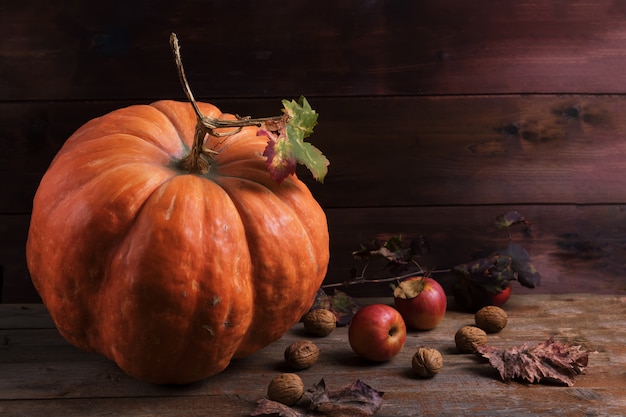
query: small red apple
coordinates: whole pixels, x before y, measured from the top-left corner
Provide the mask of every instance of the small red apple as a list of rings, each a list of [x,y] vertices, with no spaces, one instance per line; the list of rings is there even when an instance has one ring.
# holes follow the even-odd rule
[[[509,286],[502,290],[494,294],[489,294],[490,300],[491,305],[502,307],[510,297],[511,293],[511,287],[509,284]]]
[[[434,279],[427,277],[412,277],[402,281],[394,290],[394,299],[396,308],[401,314],[408,327],[420,330],[427,330],[432,329],[440,323],[446,313],[447,303],[447,298],[444,290],[440,284]]]
[[[454,297],[457,304],[464,309],[474,312],[485,306],[493,305],[501,307],[507,302],[511,295],[512,286],[506,281],[506,287],[500,286],[488,286],[476,284],[462,279],[454,288]]]
[[[355,353],[361,357],[372,361],[383,362],[391,359],[397,355],[402,349],[406,340],[406,326],[400,313],[393,307],[383,304],[373,304],[362,307],[356,312],[351,321],[349,327],[349,343]]]

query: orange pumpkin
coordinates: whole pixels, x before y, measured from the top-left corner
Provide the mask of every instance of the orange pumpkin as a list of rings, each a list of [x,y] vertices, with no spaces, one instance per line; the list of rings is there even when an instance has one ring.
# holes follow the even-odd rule
[[[68,139],[45,173],[35,196],[27,244],[27,263],[35,286],[61,334],[77,347],[102,353],[130,375],[149,382],[182,384],[197,381],[225,370],[232,358],[247,356],[281,337],[310,307],[326,273],[329,257],[329,239],[325,214],[306,187],[294,174],[278,185],[270,178],[262,155],[268,138],[256,135],[257,127],[244,127],[240,132],[224,137],[208,136],[206,147],[216,150],[208,174],[185,173],[179,162],[189,154],[194,138],[196,116],[189,102],[160,101],[147,105],[130,106],[89,121]],[[233,119],[208,103],[197,103],[204,116],[222,119]]]

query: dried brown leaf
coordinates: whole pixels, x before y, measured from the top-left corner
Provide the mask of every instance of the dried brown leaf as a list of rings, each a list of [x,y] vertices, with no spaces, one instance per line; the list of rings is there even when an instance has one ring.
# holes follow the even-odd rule
[[[323,379],[305,394],[311,400],[311,404],[310,408],[329,417],[364,417],[371,416],[377,412],[382,406],[382,397],[383,393],[372,388],[361,380],[359,380],[338,390],[334,391],[327,390],[324,380]]]
[[[581,346],[556,342],[552,336],[545,342],[533,345],[526,344],[506,349],[499,349],[488,346],[477,346],[478,353],[489,360],[490,364],[499,371],[501,378],[507,382],[514,379],[518,379],[532,383],[548,382],[558,382],[570,386],[574,384],[573,378],[577,375],[584,374],[588,361],[589,351],[582,349]]]
[[[382,406],[382,397],[383,393],[372,388],[360,380],[335,391],[327,390],[324,378],[305,393],[306,397],[310,400],[308,410],[300,410],[266,398],[261,399],[257,401],[257,407],[250,416],[305,417],[309,416],[340,417],[369,417],[376,413]],[[296,405],[303,408],[302,401]]]

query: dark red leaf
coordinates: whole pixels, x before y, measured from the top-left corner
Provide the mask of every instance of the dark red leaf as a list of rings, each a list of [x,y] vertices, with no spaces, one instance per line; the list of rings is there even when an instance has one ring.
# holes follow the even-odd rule
[[[534,345],[525,344],[507,349],[500,349],[488,346],[481,346],[477,347],[478,352],[484,357],[488,359],[491,365],[498,370],[502,379],[507,382],[511,380],[518,379],[532,383],[548,382],[559,382],[572,387],[574,383],[573,379],[576,375],[583,374],[588,363],[589,351],[584,350],[579,346],[556,342],[552,337],[545,342]]]
[[[291,417],[303,417],[307,415],[300,412],[290,407],[279,402],[274,401],[264,398],[257,401],[257,407],[250,416],[268,416]]]
[[[323,379],[305,394],[311,401],[311,409],[330,417],[334,416],[339,417],[364,417],[374,415],[382,406],[382,399],[383,393],[374,389],[362,381],[359,380],[336,391],[327,390],[324,380]]]
[[[502,254],[510,257],[512,262],[511,266],[517,277],[518,282],[523,286],[530,288],[541,285],[541,276],[533,264],[527,251],[521,246],[511,242],[506,249],[502,253]]]
[[[278,136],[273,132],[262,129],[259,129],[257,133],[260,137],[262,135],[268,137],[268,142],[263,154],[266,158],[266,162],[267,168],[272,179],[278,183],[282,182],[286,177],[295,173],[297,162],[290,148],[290,144],[289,143],[284,135]]]

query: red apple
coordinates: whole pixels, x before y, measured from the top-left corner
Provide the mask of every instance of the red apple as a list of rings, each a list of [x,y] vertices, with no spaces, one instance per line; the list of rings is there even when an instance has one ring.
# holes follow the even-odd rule
[[[349,343],[355,353],[363,358],[373,361],[381,362],[389,360],[396,356],[402,349],[406,340],[406,327],[403,318],[397,310],[390,306],[383,304],[373,304],[362,307],[356,312],[351,321],[349,327]]]
[[[428,330],[437,326],[441,321],[446,313],[447,303],[447,298],[444,290],[440,284],[434,279],[427,277],[412,277],[402,281],[394,290],[394,299],[396,308],[401,314],[408,327],[420,330]]]
[[[509,286],[502,290],[494,294],[488,294],[490,302],[490,305],[499,306],[497,307],[502,307],[510,297],[511,293],[511,287],[509,284]]]
[[[454,288],[454,297],[457,304],[464,309],[474,312],[485,306],[492,305],[501,307],[507,302],[511,295],[512,286],[506,281],[506,287],[493,285],[481,285],[464,280],[461,280]]]

